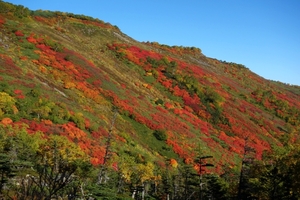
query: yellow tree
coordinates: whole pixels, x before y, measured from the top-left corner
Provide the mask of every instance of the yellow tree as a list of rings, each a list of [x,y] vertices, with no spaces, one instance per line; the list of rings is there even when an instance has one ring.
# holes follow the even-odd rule
[[[55,105],[55,103],[53,102],[51,102],[45,99],[40,98],[36,105],[36,106],[37,107],[32,110],[34,114],[36,114],[38,119],[42,118],[46,118],[50,115],[49,114]]]
[[[144,164],[140,163],[136,164],[133,168],[132,179],[133,190],[132,194],[132,198],[135,198],[138,194],[143,200],[146,193],[147,195],[148,189],[147,191],[147,186],[151,180],[153,180],[155,176],[154,175],[154,171],[155,167],[153,163],[148,162]]]
[[[18,111],[17,110],[15,105],[16,101],[13,97],[8,94],[4,92],[0,92],[0,117],[4,115],[5,114],[14,114]]]
[[[82,163],[87,162],[89,159],[87,155],[76,145],[70,141],[66,137],[55,135],[50,135],[46,142],[40,145],[40,150],[35,165],[36,175],[32,177],[32,185],[36,188],[32,190],[32,197],[40,199],[50,199],[59,194],[62,193],[65,188],[73,182],[75,181],[76,177],[74,175],[79,169],[82,165]]]

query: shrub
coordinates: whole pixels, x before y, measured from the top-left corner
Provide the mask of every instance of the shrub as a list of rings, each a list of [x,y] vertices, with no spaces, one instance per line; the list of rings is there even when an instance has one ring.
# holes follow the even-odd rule
[[[153,134],[156,138],[157,140],[162,141],[166,141],[168,139],[167,136],[166,132],[162,130],[157,130],[153,132]]]
[[[49,46],[50,48],[51,46],[51,49],[57,52],[62,52],[64,47],[63,48],[62,44],[59,43],[49,39],[45,39],[45,45]]]
[[[158,105],[163,105],[164,103],[165,102],[161,99],[159,99],[155,101],[155,104]]]

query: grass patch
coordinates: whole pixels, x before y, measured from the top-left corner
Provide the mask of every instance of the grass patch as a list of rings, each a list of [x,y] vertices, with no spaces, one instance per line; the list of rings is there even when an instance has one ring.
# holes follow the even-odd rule
[[[23,49],[22,51],[22,55],[26,56],[27,57],[32,59],[37,60],[39,59],[39,55],[35,53],[34,53],[32,49]]]
[[[142,143],[142,144],[150,149],[157,150],[157,153],[168,158],[178,158],[178,156],[172,149],[172,148],[167,145],[166,145],[165,141],[159,140],[153,135],[154,131],[150,129],[146,126],[137,122],[129,117],[127,116],[122,115],[123,119],[130,123],[132,127],[135,131],[140,141],[135,141],[135,143]]]
[[[143,78],[147,84],[148,83],[151,84],[156,82],[156,79],[152,76],[143,76]]]

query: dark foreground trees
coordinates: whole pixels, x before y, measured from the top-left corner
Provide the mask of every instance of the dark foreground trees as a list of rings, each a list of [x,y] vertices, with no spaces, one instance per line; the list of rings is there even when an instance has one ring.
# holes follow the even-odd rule
[[[52,134],[46,135],[39,132],[33,133],[28,133],[25,127],[18,127],[4,126],[0,125],[0,199],[42,199],[46,200],[55,199],[162,199],[199,199],[200,195],[200,184],[199,176],[192,165],[178,166],[176,161],[172,160],[172,163],[167,162],[165,167],[159,168],[153,163],[140,160],[136,160],[133,156],[124,154],[117,160],[112,161],[118,163],[111,165],[106,162],[107,168],[105,175],[105,181],[99,184],[98,177],[101,167],[91,166],[89,158],[77,145],[67,139],[66,137]],[[215,185],[209,183],[219,178],[217,176],[212,179],[208,177],[202,181],[206,181],[206,187],[202,189],[204,199],[208,195],[213,196],[211,191],[224,192],[218,188],[217,181]]]
[[[105,179],[100,185],[98,181],[98,177],[101,167],[92,166],[87,155],[75,144],[63,136],[53,135],[44,135],[38,132],[29,134],[24,128],[0,126],[0,199],[67,199],[164,199],[168,200],[209,199],[259,199],[263,200],[272,199],[300,199],[300,148],[296,146],[290,146],[270,154],[261,161],[254,160],[247,164],[247,173],[243,172],[243,178],[239,172],[226,167],[221,175],[202,173],[202,177],[195,169],[193,165],[180,165],[173,159],[167,160],[165,166],[161,167],[154,163],[146,162],[128,154],[119,155],[118,159],[112,159],[112,163],[107,163]]]
[[[248,194],[258,199],[272,199],[276,200],[283,199],[300,199],[300,172],[299,174],[300,166],[300,150],[299,146],[288,146],[284,148],[277,149],[276,152],[270,155],[261,161],[257,161],[251,165],[250,172],[247,183],[251,189]]]
[[[39,133],[28,134],[25,128],[20,128],[4,127],[0,126],[0,155],[1,159],[0,166],[0,172],[1,178],[0,187],[1,197],[4,199],[51,199],[60,197],[63,198],[67,196],[70,200],[72,196],[76,197],[81,185],[80,180],[84,180],[81,170],[87,170],[88,163],[85,154],[75,144],[70,142],[67,138],[55,135],[50,135],[46,138]]]

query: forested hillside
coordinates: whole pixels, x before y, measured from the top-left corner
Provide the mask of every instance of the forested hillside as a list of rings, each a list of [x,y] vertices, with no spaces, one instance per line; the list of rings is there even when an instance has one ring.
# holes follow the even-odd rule
[[[300,199],[300,193],[300,149],[299,145],[300,123],[300,87],[264,79],[251,71],[244,65],[206,57],[199,48],[163,45],[156,42],[139,42],[121,32],[118,27],[84,15],[39,10],[32,11],[22,6],[0,1],[0,199],[175,199]]]

